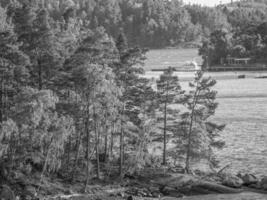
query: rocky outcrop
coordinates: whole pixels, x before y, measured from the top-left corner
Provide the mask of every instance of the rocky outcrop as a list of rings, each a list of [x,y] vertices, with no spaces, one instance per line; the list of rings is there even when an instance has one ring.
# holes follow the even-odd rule
[[[267,177],[265,177],[260,181],[260,185],[261,189],[266,190],[267,190]]]
[[[249,185],[257,184],[259,181],[257,177],[255,175],[251,174],[238,174],[237,176],[242,179],[244,187],[245,186],[251,186]]]
[[[1,185],[3,186],[0,186],[0,199],[3,200],[1,199],[8,200],[16,200],[16,198],[13,191],[11,190],[9,186],[5,185]]]
[[[205,181],[197,178],[191,175],[182,174],[178,174],[163,178],[157,182],[160,185],[162,193],[166,192],[170,195],[174,197],[177,197],[182,194],[187,196],[189,195],[210,194],[220,194],[225,193],[223,194],[232,193],[239,193],[243,191],[243,190],[222,185],[218,183]],[[237,182],[231,183],[234,181],[229,178],[228,179],[228,185],[232,185],[237,186]],[[238,182],[238,186],[242,185],[243,184]]]
[[[218,194],[202,195],[186,197],[177,199],[178,198],[173,198],[165,197],[167,198],[162,198],[162,200],[199,200],[265,200],[267,199],[267,195],[265,194],[261,194],[249,192],[243,192],[245,193],[235,194]]]
[[[229,187],[236,188],[241,188],[244,183],[242,179],[237,176],[227,174],[227,175],[223,177],[223,179],[222,184]]]

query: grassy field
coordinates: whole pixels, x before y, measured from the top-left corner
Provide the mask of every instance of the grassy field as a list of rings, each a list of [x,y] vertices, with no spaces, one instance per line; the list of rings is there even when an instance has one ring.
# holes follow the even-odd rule
[[[145,71],[149,71],[153,69],[159,69],[169,67],[167,66],[178,67],[183,66],[186,62],[195,60],[199,65],[202,64],[202,60],[201,56],[198,55],[198,49],[164,49],[162,50],[152,50],[147,53],[147,60],[145,63]]]

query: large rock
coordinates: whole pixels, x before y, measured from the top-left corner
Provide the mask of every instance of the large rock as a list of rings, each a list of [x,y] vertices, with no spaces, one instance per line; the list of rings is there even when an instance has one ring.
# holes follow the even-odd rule
[[[218,194],[202,195],[192,196],[181,198],[171,198],[167,197],[165,198],[161,198],[161,200],[265,200],[267,199],[267,195],[265,194],[261,194],[249,192],[243,192],[245,193],[233,194]]]
[[[246,186],[251,186],[249,185],[257,184],[259,180],[258,181],[257,177],[251,174],[243,174],[245,175],[240,174],[237,176],[243,180],[243,184]]]
[[[239,193],[243,191],[241,189],[233,188],[234,187],[241,187],[241,186],[243,182],[241,179],[237,179],[235,182],[230,184],[229,180],[227,185],[231,185],[231,187],[226,187],[228,186],[221,185],[215,182],[210,182],[199,179],[191,175],[181,174],[172,174],[172,175],[168,177],[162,178],[161,179],[158,183],[161,187],[161,192],[166,194],[166,191],[171,196],[176,197],[176,194],[192,195],[205,194],[234,193]]]
[[[180,193],[180,191],[175,188],[171,187],[164,187],[160,189],[160,192],[165,196],[177,197],[178,198],[183,197],[184,195]]]
[[[2,185],[1,187],[0,185],[0,199],[3,200],[1,199],[8,200],[15,200],[16,198],[13,191],[6,185]]]
[[[238,189],[230,187],[229,187],[212,182],[207,182],[203,181],[193,185],[189,188],[188,187],[188,192],[184,193],[185,194],[190,195],[207,194],[222,194],[235,193],[239,193],[243,191],[242,189]]]
[[[223,185],[230,187],[237,188],[241,188],[244,183],[242,179],[236,176],[230,175],[226,175],[223,179],[222,184],[223,182]]]
[[[260,183],[261,189],[267,190],[267,177],[264,177],[261,181]]]

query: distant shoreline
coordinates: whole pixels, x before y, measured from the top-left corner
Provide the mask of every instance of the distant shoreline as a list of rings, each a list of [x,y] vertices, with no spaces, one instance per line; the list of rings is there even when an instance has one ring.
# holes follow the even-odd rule
[[[204,76],[208,77],[210,76],[215,79],[218,80],[224,80],[243,79],[267,79],[267,70],[265,71],[239,71],[211,72],[205,72],[205,74]],[[177,75],[181,82],[182,81],[188,81],[193,80],[195,71],[191,71],[185,72],[178,71],[173,74]],[[141,76],[151,79],[154,78],[156,79],[164,72],[156,71],[146,71],[144,75]]]

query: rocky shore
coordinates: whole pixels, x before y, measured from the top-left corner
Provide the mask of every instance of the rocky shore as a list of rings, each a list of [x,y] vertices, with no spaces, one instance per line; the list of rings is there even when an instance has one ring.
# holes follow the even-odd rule
[[[8,199],[12,200],[19,199],[45,199],[50,200],[54,199],[89,200],[140,200],[152,199],[175,200],[181,199],[194,200],[212,200],[219,199],[248,200],[250,199],[267,200],[267,177],[259,178],[251,174],[242,174],[234,175],[226,173],[219,173],[195,175],[184,174],[180,172],[177,172],[173,169],[169,171],[153,170],[134,176],[127,175],[122,182],[118,180],[91,180],[91,184],[84,190],[82,181],[77,177],[74,183],[69,183],[63,179],[56,177],[52,179],[46,179],[41,183],[38,178],[38,174],[30,176],[26,176],[18,172],[13,180],[2,185],[0,191],[0,199]]]

